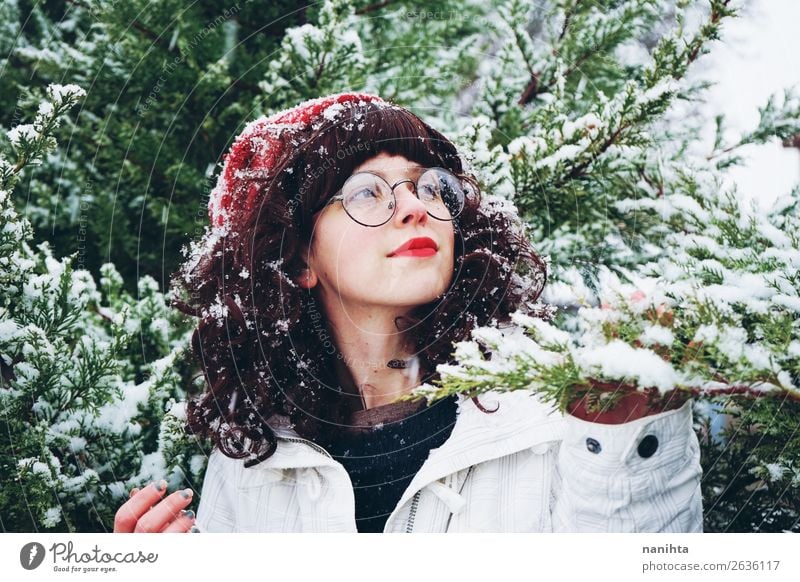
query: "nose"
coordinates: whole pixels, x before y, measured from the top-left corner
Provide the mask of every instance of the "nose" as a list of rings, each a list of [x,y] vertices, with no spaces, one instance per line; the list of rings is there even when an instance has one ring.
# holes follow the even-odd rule
[[[427,221],[427,209],[424,203],[418,198],[414,192],[414,185],[410,182],[406,182],[397,186],[394,191],[397,207],[393,220],[397,226],[413,222],[417,222],[424,225]]]

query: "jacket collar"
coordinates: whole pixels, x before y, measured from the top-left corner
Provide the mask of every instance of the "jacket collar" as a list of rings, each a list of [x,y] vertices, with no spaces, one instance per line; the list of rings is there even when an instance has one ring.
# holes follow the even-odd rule
[[[512,392],[488,392],[478,398],[484,409],[497,412],[485,413],[469,398],[459,394],[456,421],[450,436],[440,447],[433,449],[402,495],[387,521],[387,527],[396,519],[399,511],[418,491],[429,485],[434,486],[442,478],[477,464],[538,446],[545,448],[550,442],[560,440],[563,435],[563,416],[554,408],[542,402],[537,394],[526,391]],[[270,424],[279,440],[277,448],[270,458],[244,471],[277,470],[295,468],[316,468],[331,467],[349,482],[349,477],[343,465],[328,455],[323,448],[300,437],[288,424],[288,419],[272,417]],[[439,486],[434,492],[447,498],[458,497],[457,502],[462,503],[460,495],[439,482]]]
[[[477,407],[470,397],[459,396],[458,416],[450,437],[441,447],[432,450],[428,458],[413,479],[397,504],[398,509],[420,489],[446,476],[483,462],[513,454],[522,450],[560,440],[563,434],[563,416],[554,408],[543,403],[538,395],[527,391],[511,392],[488,392],[478,398],[483,408],[493,412],[485,413]]]
[[[475,464],[514,453],[524,449],[560,439],[563,431],[563,417],[557,410],[541,401],[538,395],[527,391],[510,392],[487,392],[477,398],[484,408],[492,412],[486,413],[480,410],[469,397],[459,395],[456,421],[450,436],[440,447],[431,450],[430,454],[412,481],[406,493],[418,489],[431,482]],[[310,467],[337,466],[344,470],[343,465],[325,453],[323,448],[299,436],[290,426],[287,417],[273,416],[269,423],[279,440],[278,447],[272,456],[247,470],[271,469],[275,470]]]

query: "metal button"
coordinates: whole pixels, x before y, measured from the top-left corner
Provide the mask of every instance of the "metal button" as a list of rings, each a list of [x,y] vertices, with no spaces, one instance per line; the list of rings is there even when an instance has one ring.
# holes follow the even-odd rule
[[[600,443],[596,440],[592,438],[586,438],[586,445],[588,450],[593,453],[596,454],[600,453],[601,449]]]
[[[640,456],[644,458],[648,458],[652,456],[656,451],[658,447],[658,438],[654,435],[646,435],[640,442],[638,446],[637,451]]]

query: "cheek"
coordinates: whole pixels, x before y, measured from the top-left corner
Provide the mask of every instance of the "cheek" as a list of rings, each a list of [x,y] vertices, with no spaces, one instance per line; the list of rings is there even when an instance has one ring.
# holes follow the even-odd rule
[[[381,245],[374,229],[354,228],[355,224],[348,219],[347,222],[333,221],[326,224],[324,231],[320,229],[316,247],[318,251],[319,263],[331,281],[336,281],[337,277],[342,283],[367,271],[375,268],[375,264],[380,260]]]
[[[454,262],[455,252],[455,234],[452,226],[446,230],[442,239],[443,240],[447,241],[446,243],[449,250],[450,261],[450,267],[452,267]]]
[[[452,282],[454,276],[455,258],[455,234],[452,227],[442,232],[438,239],[441,241],[441,250],[445,250],[442,256],[442,261],[440,271],[440,275],[445,286],[449,286]]]

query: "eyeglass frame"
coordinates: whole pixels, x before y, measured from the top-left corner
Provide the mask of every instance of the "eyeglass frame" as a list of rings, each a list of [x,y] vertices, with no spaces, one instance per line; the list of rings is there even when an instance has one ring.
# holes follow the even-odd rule
[[[394,193],[395,188],[401,184],[408,182],[413,185],[413,193],[419,200],[418,191],[418,180],[430,170],[441,170],[449,174],[458,180],[463,185],[465,180],[446,168],[436,166],[432,166],[424,169],[416,180],[406,179],[401,180],[392,185],[382,176],[374,172],[367,170],[361,171],[351,175],[345,182],[345,184],[354,176],[360,174],[371,174],[382,180],[390,188],[391,200],[393,204],[391,215],[382,223],[375,225],[367,225],[353,218],[344,206],[343,200],[344,196],[342,192],[344,185],[332,196],[318,208],[311,213],[312,217],[316,213],[320,212],[335,202],[341,200],[345,211],[350,218],[355,222],[366,227],[379,227],[387,223],[394,217],[397,207],[396,197]],[[462,188],[464,195],[461,208],[457,214],[448,219],[442,219],[432,215],[427,209],[426,213],[436,220],[445,221],[453,221],[459,216],[463,210],[466,199],[466,189]]]

